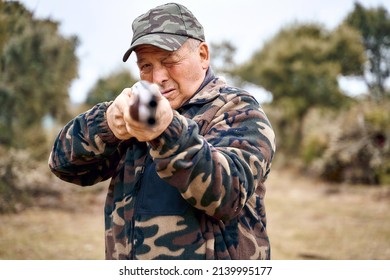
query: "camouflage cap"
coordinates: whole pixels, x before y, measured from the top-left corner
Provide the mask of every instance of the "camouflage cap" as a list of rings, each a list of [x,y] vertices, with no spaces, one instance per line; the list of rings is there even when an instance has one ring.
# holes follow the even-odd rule
[[[165,50],[172,51],[179,49],[188,38],[193,38],[201,41],[205,41],[204,31],[202,26],[191,12],[185,7],[179,4],[173,3],[162,5],[150,10],[146,13],[136,18],[132,24],[133,36],[130,47],[123,56],[123,62],[127,61],[132,51],[138,46],[144,44],[154,45]]]

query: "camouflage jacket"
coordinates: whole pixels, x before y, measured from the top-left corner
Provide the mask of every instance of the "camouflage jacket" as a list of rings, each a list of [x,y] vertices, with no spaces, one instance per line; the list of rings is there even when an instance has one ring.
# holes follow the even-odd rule
[[[137,142],[134,138],[126,141],[118,141],[110,130],[105,119],[105,112],[110,103],[101,103],[75,118],[62,129],[55,142],[49,161],[50,168],[61,179],[84,186],[111,178],[105,206],[106,259],[270,259],[270,245],[266,230],[266,214],[264,206],[265,181],[270,171],[271,162],[275,151],[274,132],[263,110],[253,97],[240,89],[229,87],[221,79],[215,78],[179,110],[175,111],[173,120],[164,133],[149,143]]]

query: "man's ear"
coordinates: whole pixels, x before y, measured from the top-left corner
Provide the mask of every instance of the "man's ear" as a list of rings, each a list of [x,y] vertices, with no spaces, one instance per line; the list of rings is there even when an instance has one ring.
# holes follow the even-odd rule
[[[202,42],[199,46],[198,50],[199,52],[200,57],[202,66],[202,68],[206,70],[207,69],[209,68],[210,60],[210,56],[209,49],[208,45],[204,42]]]

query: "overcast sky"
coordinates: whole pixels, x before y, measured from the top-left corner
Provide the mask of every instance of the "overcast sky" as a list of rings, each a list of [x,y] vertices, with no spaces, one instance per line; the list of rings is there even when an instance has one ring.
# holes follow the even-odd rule
[[[48,18],[60,22],[61,32],[64,36],[77,35],[81,42],[77,52],[80,61],[79,72],[79,77],[73,84],[71,88],[71,101],[76,102],[83,102],[87,92],[93,85],[97,78],[104,76],[121,67],[129,68],[137,78],[134,55],[126,63],[122,63],[122,56],[129,46],[132,34],[131,27],[133,19],[153,7],[172,1],[154,0],[22,0],[21,2],[39,18]],[[217,43],[223,40],[230,40],[237,48],[236,62],[242,62],[250,58],[254,51],[260,49],[264,42],[268,40],[283,27],[294,22],[314,22],[323,24],[326,28],[331,29],[335,28],[353,8],[355,0],[238,0],[234,1],[220,0],[177,0],[176,2],[184,5],[192,11],[204,28],[207,41]],[[361,4],[367,8],[382,5],[390,12],[390,0],[359,0]]]

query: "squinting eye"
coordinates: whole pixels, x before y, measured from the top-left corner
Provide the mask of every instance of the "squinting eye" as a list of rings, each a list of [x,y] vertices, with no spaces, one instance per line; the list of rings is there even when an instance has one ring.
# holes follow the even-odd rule
[[[174,66],[177,62],[175,61],[164,61],[163,64],[165,67],[170,67]]]

